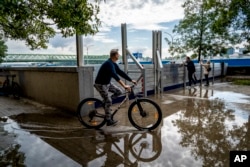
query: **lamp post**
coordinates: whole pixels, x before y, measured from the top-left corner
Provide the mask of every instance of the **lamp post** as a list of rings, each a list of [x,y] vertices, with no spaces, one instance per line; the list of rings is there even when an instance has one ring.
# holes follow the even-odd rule
[[[169,33],[167,32],[163,32],[165,33],[171,37],[171,47],[173,44],[173,36]],[[165,37],[165,39],[166,39],[166,38]]]
[[[95,46],[92,44],[84,46],[86,47],[87,55],[87,65],[88,63],[88,51],[91,46]]]

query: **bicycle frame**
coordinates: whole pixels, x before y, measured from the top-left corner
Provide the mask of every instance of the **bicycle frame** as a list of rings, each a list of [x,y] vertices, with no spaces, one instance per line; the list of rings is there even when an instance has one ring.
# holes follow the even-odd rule
[[[132,85],[131,88],[131,92],[126,91],[124,94],[125,94],[125,97],[115,110],[111,115],[112,120],[114,116],[117,112],[118,112],[122,105],[128,100],[130,100],[129,95],[131,95],[135,97],[134,101],[136,102],[138,106],[141,116],[145,116],[145,113],[144,113],[142,108],[139,102],[138,104],[137,101],[138,101],[138,97],[139,96],[135,95],[133,88],[136,86],[134,85]]]
[[[134,127],[140,130],[152,130],[158,127],[162,119],[162,113],[160,108],[158,104],[151,100],[147,98],[142,97],[138,94],[134,92],[135,85],[131,85],[131,90],[127,90],[118,98],[121,102],[117,104],[112,107],[113,111],[110,112],[110,117],[112,120],[117,113],[125,102],[129,100],[129,105],[127,111],[127,115],[130,122]],[[98,129],[107,123],[107,117],[105,109],[105,103],[101,100],[97,98],[91,97],[82,100],[79,104],[77,108],[77,116],[79,120],[85,127]]]

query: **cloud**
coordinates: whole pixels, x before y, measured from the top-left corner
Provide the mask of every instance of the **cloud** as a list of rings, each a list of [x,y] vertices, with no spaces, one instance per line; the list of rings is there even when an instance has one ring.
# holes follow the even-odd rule
[[[147,29],[148,25],[153,28],[157,27],[160,23],[165,22],[169,22],[177,19],[181,19],[183,16],[183,10],[181,6],[184,0],[149,0],[145,1],[137,0],[126,0],[128,1],[120,0],[111,0],[104,3],[100,5],[101,10],[100,11],[100,17],[103,22],[110,26],[118,26],[122,23],[132,24],[133,27],[137,29]]]
[[[62,38],[62,36],[58,34],[53,38],[49,40],[51,41],[48,43],[50,43],[52,47],[58,48],[59,47],[63,48],[64,47],[68,47],[70,45],[75,44],[76,39],[74,35],[74,37]]]
[[[91,45],[89,49],[89,54],[108,54],[110,49],[115,48],[121,49],[121,23],[127,23],[127,33],[128,47],[135,51],[142,51],[145,56],[152,56],[152,31],[155,30],[169,31],[170,32],[176,22],[182,18],[184,14],[181,6],[185,0],[125,0],[107,0],[106,2],[102,1],[100,3],[100,10],[99,17],[102,22],[102,26],[99,27],[99,31],[96,35],[92,36],[83,37],[83,43],[84,47]],[[8,48],[8,53],[37,53],[60,54],[76,54],[76,42],[75,37],[63,38],[59,35],[57,35],[51,39],[48,45],[48,49],[31,51],[24,43],[23,41],[14,41],[10,40],[7,42]],[[163,53],[167,54],[167,45],[163,42]],[[163,33],[163,39],[166,34]]]

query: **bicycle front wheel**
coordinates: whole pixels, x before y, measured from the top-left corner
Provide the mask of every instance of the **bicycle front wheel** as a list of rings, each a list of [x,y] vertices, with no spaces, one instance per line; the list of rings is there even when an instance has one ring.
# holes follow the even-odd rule
[[[154,132],[146,132],[141,133],[135,133],[130,136],[129,143],[130,147],[130,151],[135,158],[140,161],[145,162],[150,162],[158,158],[160,155],[162,151],[162,143],[160,137]]]
[[[160,107],[153,101],[149,99],[143,98],[139,98],[141,99],[138,99],[131,104],[128,110],[128,117],[132,125],[136,128],[140,130],[152,130],[158,127],[161,122],[162,118],[162,113]]]
[[[105,112],[104,108],[103,103],[102,101],[96,98],[86,98],[80,102],[77,108],[77,116],[82,125],[88,128],[93,128],[98,129],[102,127],[106,122],[105,117]]]

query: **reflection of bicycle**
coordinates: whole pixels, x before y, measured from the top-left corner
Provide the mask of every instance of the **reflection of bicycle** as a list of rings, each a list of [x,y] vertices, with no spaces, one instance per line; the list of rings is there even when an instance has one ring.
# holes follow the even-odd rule
[[[122,164],[126,165],[124,166],[128,166],[137,167],[139,164],[139,162],[151,162],[155,160],[160,156],[162,149],[162,144],[160,138],[156,133],[152,132],[145,132],[141,133],[125,134],[114,136],[106,136],[106,134],[104,139],[92,139],[92,141],[97,147],[98,157],[95,158],[101,157],[106,155],[106,160],[104,165],[101,166],[118,166]]]
[[[18,83],[14,81],[14,79],[16,76],[17,75],[7,74],[3,74],[0,76],[4,76],[6,78],[4,82],[3,83],[3,87],[2,85],[1,92],[5,95],[13,95],[14,98],[19,99],[20,97],[21,92],[21,88]],[[8,78],[11,77],[11,80]]]
[[[131,95],[135,97],[134,101],[131,103],[128,109],[128,116],[129,120],[134,127],[140,130],[152,130],[158,127],[162,119],[162,113],[160,107],[153,101],[149,99],[145,98],[140,98],[136,95],[135,94],[133,89],[135,85],[131,86],[131,92],[127,92],[124,94],[127,94],[124,98],[123,100],[118,106],[112,114],[111,116],[112,120],[114,116],[121,107],[129,97],[127,95]],[[86,98],[79,103],[77,110],[77,115],[79,120],[85,127],[98,129],[102,127],[106,123],[104,105],[102,101],[96,98]]]
[[[136,159],[141,161],[144,162],[150,162],[158,158],[161,153],[162,149],[162,146],[161,141],[159,137],[156,133],[152,133],[152,132],[150,133],[136,133],[132,134],[129,140],[130,148],[130,150],[132,154]]]

